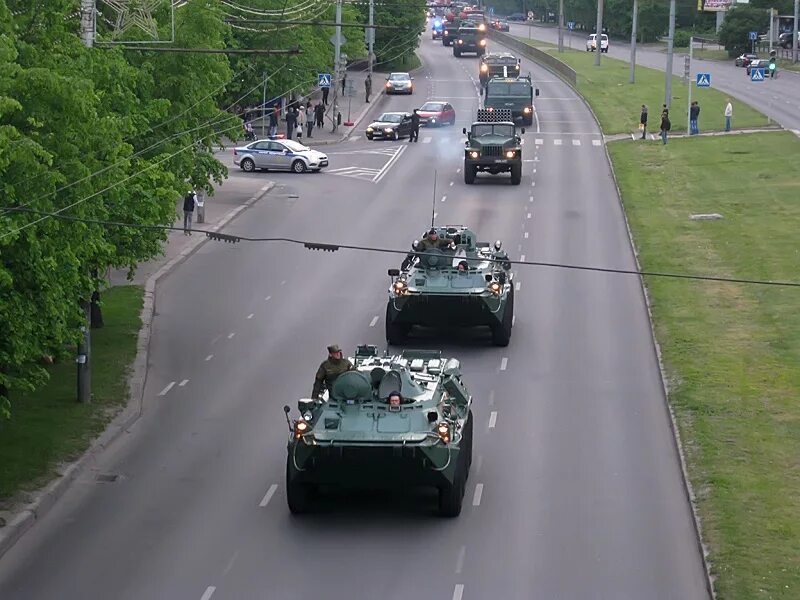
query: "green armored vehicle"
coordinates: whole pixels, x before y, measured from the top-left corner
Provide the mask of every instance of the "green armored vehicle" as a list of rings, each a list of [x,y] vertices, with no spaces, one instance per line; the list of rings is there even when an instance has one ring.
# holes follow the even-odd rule
[[[459,360],[443,358],[440,351],[424,350],[407,350],[398,355],[379,355],[376,346],[358,346],[352,361],[355,369],[338,375],[330,390],[318,399],[302,399],[298,401],[299,419],[289,419],[290,407],[284,407],[290,427],[286,473],[287,500],[291,513],[309,512],[314,495],[324,486],[376,489],[416,486],[430,486],[438,489],[438,511],[443,517],[459,516],[472,458],[473,420],[471,409],[472,399],[462,382]]]
[[[477,241],[477,235],[463,225],[432,228],[420,242],[416,242],[400,269],[388,269],[391,282],[386,312],[386,339],[389,344],[396,345],[402,343],[415,325],[431,327],[452,326],[486,326],[490,329],[494,346],[508,346],[513,322],[514,288],[511,264],[499,240],[492,246]]]
[[[534,88],[530,74],[525,76],[497,77],[490,78],[485,88],[484,108],[493,110],[504,109],[511,110],[513,120],[521,119],[524,125],[532,125],[535,109],[533,100],[534,96],[539,96],[539,88]]]
[[[458,57],[465,53],[474,53],[478,56],[482,56],[485,52],[487,42],[485,30],[483,31],[474,26],[462,24],[458,29],[456,37],[453,41],[453,56]]]
[[[486,86],[491,79],[495,77],[514,78],[520,74],[520,60],[512,54],[508,52],[495,52],[484,55],[481,59],[479,69],[479,79],[482,89]]]
[[[512,120],[510,110],[504,109],[495,110],[479,109],[477,119],[469,131],[465,128],[461,131],[469,137],[465,143],[464,168],[464,180],[466,184],[474,184],[477,172],[486,172],[492,174],[510,172],[512,185],[520,185],[522,170],[522,152],[521,139]],[[525,129],[520,127],[520,133],[524,135]]]

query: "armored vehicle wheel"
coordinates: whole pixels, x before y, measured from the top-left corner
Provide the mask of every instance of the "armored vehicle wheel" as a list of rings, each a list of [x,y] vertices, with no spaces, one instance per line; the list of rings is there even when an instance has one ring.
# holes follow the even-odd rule
[[[459,463],[452,484],[446,483],[439,488],[439,515],[443,517],[452,518],[459,516],[461,511],[466,484],[466,456],[459,452]]]
[[[391,305],[387,305],[385,324],[385,332],[386,340],[389,345],[399,345],[404,342],[410,330],[411,325],[393,322],[392,317]]]
[[[296,514],[303,514],[309,512],[309,506],[313,490],[311,485],[291,481],[291,473],[295,470],[291,464],[291,454],[287,456],[286,479],[287,503],[291,513]]]
[[[255,164],[253,160],[249,158],[246,158],[241,161],[240,166],[243,171],[248,172],[255,172]]]
[[[507,347],[510,341],[512,326],[514,302],[514,289],[512,286],[507,298],[506,305],[501,324],[492,327],[492,339],[494,346]]]
[[[461,52],[454,48],[453,53],[453,54],[455,57],[459,57],[461,56]]]
[[[465,164],[464,171],[464,178],[465,184],[473,184],[475,180],[477,169],[473,166],[466,166]]]
[[[511,165],[511,181],[512,185],[519,185],[521,181],[522,168],[521,165]]]
[[[298,159],[293,162],[291,167],[293,172],[296,173],[303,173],[306,171],[306,167],[305,163],[301,160]]]

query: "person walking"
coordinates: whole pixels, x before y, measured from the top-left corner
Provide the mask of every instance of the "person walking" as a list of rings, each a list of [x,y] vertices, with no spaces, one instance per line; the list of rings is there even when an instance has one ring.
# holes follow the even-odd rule
[[[366,103],[370,103],[370,99],[372,86],[371,74],[367,74],[365,81],[365,99]]]
[[[409,143],[414,142],[418,142],[418,138],[420,125],[420,118],[418,114],[418,109],[414,109],[411,119],[411,132],[409,136]]]
[[[322,128],[324,125],[324,107],[322,103],[318,103],[315,108],[316,124],[318,128]]]
[[[195,191],[191,190],[185,195],[183,202],[183,212],[184,216],[183,223],[184,235],[191,235],[192,225],[192,220],[196,199]]]
[[[345,94],[347,76],[345,71],[342,76],[341,85],[341,91],[343,97]]]
[[[642,141],[646,139],[646,133],[648,118],[648,108],[644,103],[641,107],[640,123],[639,127],[642,133],[641,137]]]
[[[286,113],[286,118],[287,130],[286,139],[291,140],[297,124],[297,117],[295,112],[293,108],[289,107]]]
[[[699,103],[696,101],[691,102],[689,118],[690,120],[690,135],[698,135],[699,133],[698,119],[700,111]]]
[[[661,117],[660,132],[663,144],[666,145],[667,143],[668,132],[670,131],[671,125],[669,117],[669,113],[668,109],[664,108]]]
[[[727,99],[727,104],[724,110],[725,124],[725,131],[730,133],[731,129],[731,125],[733,110],[732,104],[730,99]]]
[[[296,114],[297,115],[296,134],[298,140],[302,139],[305,127],[305,111],[303,107],[301,107]]]
[[[307,138],[312,138],[312,131],[314,127],[315,117],[314,110],[310,101],[308,101],[305,110],[305,116],[307,132]]]

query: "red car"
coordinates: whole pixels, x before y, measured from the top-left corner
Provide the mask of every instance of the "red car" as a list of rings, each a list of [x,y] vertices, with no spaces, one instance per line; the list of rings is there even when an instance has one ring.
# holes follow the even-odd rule
[[[424,103],[418,110],[418,114],[425,125],[429,127],[441,126],[449,124],[454,124],[456,116],[454,108],[450,103],[439,101],[432,101]]]

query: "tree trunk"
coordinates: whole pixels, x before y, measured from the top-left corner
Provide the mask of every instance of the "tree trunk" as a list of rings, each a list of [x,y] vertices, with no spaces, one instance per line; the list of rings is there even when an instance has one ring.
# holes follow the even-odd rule
[[[98,329],[104,327],[104,322],[102,314],[102,310],[99,304],[100,298],[100,294],[98,289],[95,289],[91,296],[90,309],[90,327],[93,329]],[[99,287],[98,280],[98,270],[94,269],[92,272],[92,276],[95,281],[95,285]]]

